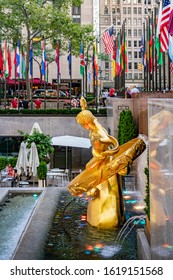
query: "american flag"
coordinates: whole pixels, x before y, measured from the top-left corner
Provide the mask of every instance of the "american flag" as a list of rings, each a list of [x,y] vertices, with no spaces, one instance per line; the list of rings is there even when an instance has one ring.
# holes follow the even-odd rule
[[[171,10],[171,5],[170,0],[164,0],[163,2],[163,6],[161,19],[160,28],[160,41],[161,47],[160,45],[161,51],[161,52],[165,52],[168,48],[168,34],[169,18]]]
[[[104,45],[105,45],[105,50],[106,54],[108,54],[112,52],[113,51],[114,43],[114,37],[113,30],[113,26],[111,27],[106,31],[104,33],[102,37]]]

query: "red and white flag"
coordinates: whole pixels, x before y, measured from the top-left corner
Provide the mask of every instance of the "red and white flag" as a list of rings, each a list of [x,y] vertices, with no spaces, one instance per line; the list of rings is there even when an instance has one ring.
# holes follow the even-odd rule
[[[173,74],[173,61],[171,62],[170,63],[170,74]]]

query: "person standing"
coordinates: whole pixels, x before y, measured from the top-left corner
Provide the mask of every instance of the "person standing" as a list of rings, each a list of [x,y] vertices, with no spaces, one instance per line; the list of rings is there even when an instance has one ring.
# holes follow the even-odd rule
[[[37,98],[34,103],[35,103],[35,107],[36,109],[40,109],[41,107],[42,102],[41,101],[39,98]]]
[[[26,97],[24,97],[23,101],[22,104],[23,102],[23,107],[24,109],[28,109],[29,107],[29,103]]]
[[[16,109],[17,111],[18,107],[18,101],[17,97],[14,97],[11,102],[11,109]]]

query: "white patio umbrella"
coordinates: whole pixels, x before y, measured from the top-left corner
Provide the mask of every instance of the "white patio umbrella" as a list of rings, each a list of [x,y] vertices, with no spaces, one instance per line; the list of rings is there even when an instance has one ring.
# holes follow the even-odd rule
[[[78,137],[74,136],[64,135],[66,136],[57,136],[52,138],[52,145],[58,146],[57,145],[61,146],[72,147],[85,148],[89,148],[91,147],[91,143],[89,138]]]
[[[32,141],[30,150],[29,155],[29,159],[28,163],[29,169],[30,174],[31,174],[35,177],[37,174],[37,168],[39,165],[39,160],[37,148],[35,143],[33,142]]]
[[[34,131],[35,130],[36,130],[40,133],[42,133],[42,131],[38,123],[37,122],[35,123],[34,124],[29,134],[30,135],[32,135]]]
[[[67,147],[85,148],[89,148],[91,147],[91,143],[89,138],[78,137],[74,136],[65,135],[63,136],[57,136],[52,138],[52,145],[55,146],[65,146],[66,148],[66,169],[67,167]]]
[[[28,151],[26,147],[27,144],[25,142],[21,142],[21,143],[18,156],[17,162],[16,164],[17,174],[20,175],[24,172],[26,176],[27,172],[28,161],[27,154],[28,156]]]

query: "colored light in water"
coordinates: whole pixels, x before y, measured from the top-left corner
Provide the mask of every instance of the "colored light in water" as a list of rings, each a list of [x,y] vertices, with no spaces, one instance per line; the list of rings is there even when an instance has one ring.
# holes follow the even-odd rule
[[[142,210],[146,207],[143,205],[137,205],[133,207],[135,210]]]
[[[146,223],[146,221],[144,220],[137,220],[139,221],[134,221],[133,224],[138,225],[145,225]]]
[[[173,246],[167,243],[166,243],[162,245],[164,246],[163,247],[170,249],[173,249]]]
[[[72,218],[71,217],[70,215],[67,215],[63,218],[68,219]]]
[[[126,196],[128,195],[124,196],[125,201],[126,199],[130,199],[132,197],[130,196]]]
[[[87,217],[87,215],[83,214],[85,215],[81,215],[80,217],[81,221],[86,221]]]
[[[89,250],[85,250],[84,254],[85,253],[87,255],[89,255],[91,252]]]
[[[99,248],[100,249],[104,247],[105,246],[101,243],[97,243],[94,248]]]
[[[33,197],[38,197],[38,194],[33,194]]]
[[[130,203],[133,204],[137,203],[137,200],[126,200],[125,203],[130,204]]]
[[[86,249],[90,251],[94,251],[92,250],[94,249],[92,245],[88,245],[87,247],[86,245]]]

